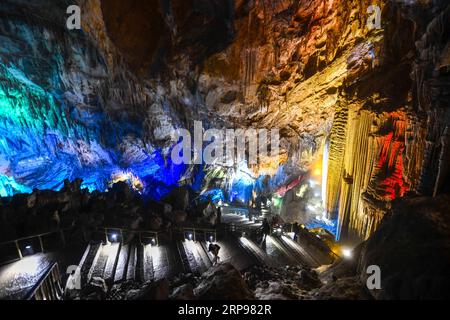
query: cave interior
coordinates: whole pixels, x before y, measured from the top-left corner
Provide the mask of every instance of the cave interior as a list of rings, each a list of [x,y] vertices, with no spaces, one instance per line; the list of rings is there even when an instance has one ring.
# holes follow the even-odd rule
[[[63,0],[2,0],[0,4],[0,299],[173,299],[382,299],[441,299],[450,297],[450,4],[445,0],[396,1],[392,0]],[[381,281],[370,284],[373,265],[381,271]],[[79,278],[80,288],[70,283]]]

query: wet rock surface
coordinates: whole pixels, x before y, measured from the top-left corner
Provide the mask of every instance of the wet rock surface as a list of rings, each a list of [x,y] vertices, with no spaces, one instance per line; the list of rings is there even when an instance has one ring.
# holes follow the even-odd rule
[[[109,290],[107,294],[103,294],[103,299],[108,300],[167,300],[169,297],[169,282],[165,279],[157,281],[143,284],[138,282],[132,281],[128,281],[115,285]],[[84,295],[82,292],[81,299],[84,299]]]
[[[310,299],[310,292],[312,289],[320,287],[322,284],[318,277],[317,273],[313,270],[300,267],[273,268],[258,266],[256,266],[245,272],[244,277],[249,286],[255,293],[255,298],[263,300],[270,300],[274,299],[279,300],[289,300]]]
[[[172,300],[194,300],[197,298],[196,297],[194,293],[194,287],[189,283],[176,288],[170,296],[171,301]]]
[[[312,292],[312,299],[317,300],[373,300],[373,296],[368,292],[367,287],[362,283],[358,277],[351,277],[347,278],[341,278],[337,280],[327,284],[320,288]]]
[[[194,294],[201,300],[208,300],[212,299],[219,300],[247,300],[253,298],[253,294],[248,288],[242,277],[241,273],[230,264],[224,263],[212,268],[203,274],[199,283],[194,290]]]
[[[135,281],[129,281],[114,285],[106,295],[104,290],[91,290],[82,292],[80,298],[85,299],[131,300],[207,300],[211,299],[218,300],[243,300],[254,299],[254,295],[247,286],[240,272],[231,265],[224,263],[212,268],[199,277],[195,277],[191,274],[180,274],[170,282],[166,279],[143,284]],[[88,288],[97,288],[93,285]]]

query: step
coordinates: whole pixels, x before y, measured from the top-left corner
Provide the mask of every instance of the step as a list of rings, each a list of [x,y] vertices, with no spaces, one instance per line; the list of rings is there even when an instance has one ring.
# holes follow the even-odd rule
[[[205,263],[209,266],[208,267],[212,266],[213,261],[214,257],[209,251],[209,242],[201,242],[201,245],[203,250]]]
[[[103,277],[106,281],[110,281],[114,279],[114,275],[118,260],[121,244],[117,243],[113,244],[112,243],[108,249],[109,252],[108,257],[104,271]]]
[[[250,255],[252,255],[257,263],[260,264],[271,266],[275,265],[267,254],[253,241],[247,238],[240,238],[239,242],[242,248],[247,251]]]
[[[129,255],[127,265],[126,280],[135,280],[136,278],[137,257],[137,250],[136,246],[132,245],[129,250]]]
[[[296,248],[297,250],[305,255],[310,263],[311,267],[315,268],[321,265],[331,264],[333,261],[332,256],[328,255],[313,245],[311,245],[307,243],[304,244],[300,243],[288,238],[285,242],[292,243],[292,246]],[[312,251],[314,251],[314,255]]]
[[[162,274],[166,274],[166,276],[170,278],[176,276],[184,271],[183,267],[183,263],[181,258],[178,252],[176,243],[170,243],[166,245],[160,246],[162,248],[161,255],[163,256],[165,263],[159,266],[154,266],[157,281],[159,279],[158,277]],[[157,271],[158,269],[162,269],[161,271]]]
[[[258,263],[254,255],[244,248],[237,238],[229,237],[217,242],[217,243],[221,248],[219,252],[220,263],[228,262],[235,266],[239,270],[244,270]]]
[[[138,244],[137,246],[136,244],[136,266],[135,277],[135,281],[142,282],[144,281],[145,272],[144,269],[145,265],[144,258],[144,248],[142,244]]]
[[[146,282],[153,281],[155,277],[154,267],[153,266],[153,262],[154,248],[150,245],[145,245],[143,251],[143,281]]]
[[[90,279],[92,266],[96,261],[100,253],[100,249],[101,245],[99,244],[90,244],[87,248],[85,254],[82,259],[80,263],[81,285],[83,286],[87,284]]]
[[[178,241],[176,244],[176,247],[179,259],[181,261],[182,273],[191,273],[192,271],[189,262],[187,254],[182,241]]]
[[[129,246],[128,244],[126,245],[122,245],[119,252],[117,264],[114,277],[114,281],[115,283],[120,282],[126,280],[127,264],[129,252]]]
[[[287,265],[296,266],[294,265],[298,265],[301,263],[297,259],[292,253],[277,237],[273,236],[268,236],[266,242],[266,246],[269,241],[273,244],[273,248],[277,251],[284,257],[279,260],[283,260]]]
[[[103,278],[103,276],[108,258],[110,246],[108,245],[102,245],[100,249],[99,248],[100,253],[97,259],[93,265],[93,266],[90,279],[97,277]]]
[[[201,258],[197,257],[199,256],[195,254],[195,243],[192,241],[184,241],[183,240],[182,245],[186,254],[187,260],[189,264],[189,267],[192,273],[202,274],[202,264]]]
[[[197,251],[199,255],[202,260],[203,265],[205,266],[206,270],[208,269],[212,266],[213,256],[210,252],[209,254],[207,247],[208,245],[207,243],[203,241],[199,241],[197,244]]]

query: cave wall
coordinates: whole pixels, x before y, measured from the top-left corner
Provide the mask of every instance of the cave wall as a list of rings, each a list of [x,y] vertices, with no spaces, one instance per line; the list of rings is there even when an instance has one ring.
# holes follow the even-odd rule
[[[445,3],[441,3],[442,10],[435,10],[436,17],[430,20],[425,31],[416,43],[418,55],[413,65],[413,70],[415,105],[415,110],[423,116],[424,120],[422,124],[425,129],[421,131],[425,140],[423,144],[424,156],[423,169],[418,190],[422,193],[429,195],[436,195],[440,193],[449,191],[449,153],[448,149],[449,139],[449,124],[450,116],[448,107],[450,100],[449,86],[450,82],[449,72],[450,54],[449,38],[450,34],[450,27],[448,23],[450,16],[450,8]]]
[[[193,168],[173,166],[168,158],[175,128],[191,128],[194,120],[202,120],[205,127],[254,128],[279,128],[281,137],[282,165],[269,180],[263,176],[251,183],[225,182],[247,193],[249,184],[266,186],[272,192],[288,186],[312,166],[327,138],[329,145],[325,205],[329,218],[339,221],[338,237],[363,240],[374,231],[392,202],[410,192],[435,195],[449,190],[449,85],[448,4],[444,1],[423,1],[403,3],[398,1],[272,0],[193,0],[150,1],[78,0],[82,10],[82,30],[71,32],[65,29],[65,9],[71,2],[5,0],[0,5],[0,34],[2,41],[0,59],[0,187],[3,196],[30,191],[34,188],[60,188],[64,179],[83,178],[87,188],[104,190],[112,176],[119,172],[131,172],[159,195],[178,185],[178,181],[197,181]],[[367,9],[371,4],[382,7],[382,29],[369,30]],[[224,173],[212,170],[198,179],[213,181]],[[277,167],[278,163],[268,159],[262,168]]]
[[[243,120],[247,126],[263,126],[281,129],[282,144],[287,149],[296,150],[299,145],[306,152],[310,150],[315,151],[330,128],[339,91],[343,87],[345,79],[350,76],[351,69],[364,70],[370,62],[374,44],[382,39],[378,32],[369,33],[366,27],[367,9],[372,4],[381,4],[381,2],[363,1],[259,1],[235,1],[235,26],[236,34],[233,42],[226,50],[207,59],[204,64],[205,68],[200,78],[200,91],[206,95],[206,107],[214,110],[219,114],[241,124]],[[353,57],[354,66],[349,67],[349,57]],[[298,163],[306,168],[310,163]]]
[[[410,193],[435,195],[446,191],[448,153],[447,149],[448,117],[446,107],[448,99],[448,81],[448,64],[443,66],[442,61],[448,61],[448,28],[443,22],[448,16],[449,5],[442,3],[428,3],[410,7],[389,2],[382,12],[386,22],[384,26],[384,39],[380,49],[379,61],[373,71],[346,86],[340,97],[333,126],[330,135],[330,169],[327,182],[327,211],[339,217],[338,237],[344,240],[364,240],[374,232],[394,200]],[[434,36],[432,44],[425,39]]]
[[[33,189],[60,189],[65,179],[83,178],[83,187],[93,190],[105,190],[113,175],[130,172],[147,182],[149,191],[175,186],[186,168],[174,165],[164,157],[165,149],[170,147],[171,137],[175,123],[179,122],[178,113],[166,99],[166,93],[156,85],[148,85],[129,69],[128,63],[110,40],[105,27],[99,1],[81,1],[82,12],[89,13],[82,16],[83,29],[79,31],[69,31],[65,28],[66,10],[71,1],[61,1],[56,4],[52,1],[41,0],[36,2],[20,1],[3,1],[0,5],[0,33],[2,39],[0,61],[0,119],[0,187],[2,196],[9,196],[16,193],[29,192]],[[161,192],[157,191],[154,196],[159,197]]]

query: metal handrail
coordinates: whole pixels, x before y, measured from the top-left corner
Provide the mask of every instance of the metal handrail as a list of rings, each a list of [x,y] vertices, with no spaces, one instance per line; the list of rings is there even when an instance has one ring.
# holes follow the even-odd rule
[[[159,234],[163,232],[163,231],[150,230],[144,229],[132,229],[128,228],[110,227],[97,227],[97,231],[98,229],[103,230],[114,230],[119,231],[132,232],[141,233],[146,232],[155,234]]]
[[[24,237],[6,241],[2,242],[0,242],[0,246],[7,244],[25,240],[41,237],[62,232],[68,229],[58,229],[60,230],[52,231],[48,232],[34,235]]]
[[[108,232],[111,231],[119,231],[121,236],[121,242],[123,242],[123,233],[126,232],[135,233],[139,234],[140,241],[142,242],[142,234],[144,233],[148,233],[153,235],[155,239],[157,247],[158,245],[159,247],[159,240],[160,234],[163,232],[159,231],[152,230],[136,229],[123,228],[113,227],[98,227],[97,230],[102,230],[105,234],[105,239],[107,242],[109,241],[108,236]]]
[[[209,228],[193,227],[183,227],[183,230],[190,230],[194,231],[195,230],[207,232],[216,232],[216,229],[214,228]]]
[[[253,229],[248,227],[249,226],[241,225],[237,225],[233,223],[229,224],[228,223],[227,229],[231,231],[252,231],[260,229],[261,228],[257,228]]]
[[[30,300],[34,298],[37,292],[42,286],[47,279],[48,279],[50,275],[53,275],[53,271],[56,270],[56,273],[58,278],[54,280],[56,280],[57,281],[60,288],[62,291],[60,284],[60,274],[59,267],[57,262],[54,262],[48,269],[41,277],[38,282],[34,285],[32,289],[27,295],[25,299],[26,300]],[[62,292],[60,292],[60,293],[62,297]]]
[[[8,245],[9,244],[15,244],[16,250],[18,257],[18,259],[13,259],[9,261],[2,262],[1,264],[9,263],[14,261],[21,260],[23,257],[22,250],[20,247],[19,242],[31,239],[38,239],[41,248],[41,252],[44,252],[44,247],[42,239],[42,237],[59,233],[61,236],[61,240],[64,247],[65,245],[64,231],[68,229],[59,229],[59,230],[28,236],[6,241],[0,243],[0,246]]]
[[[197,235],[197,233],[202,233],[206,235],[207,233],[214,234],[214,239],[217,240],[217,231],[216,229],[208,228],[187,227],[183,227],[182,229],[183,231],[183,235],[185,232],[192,231],[193,233],[193,240],[196,241]]]

